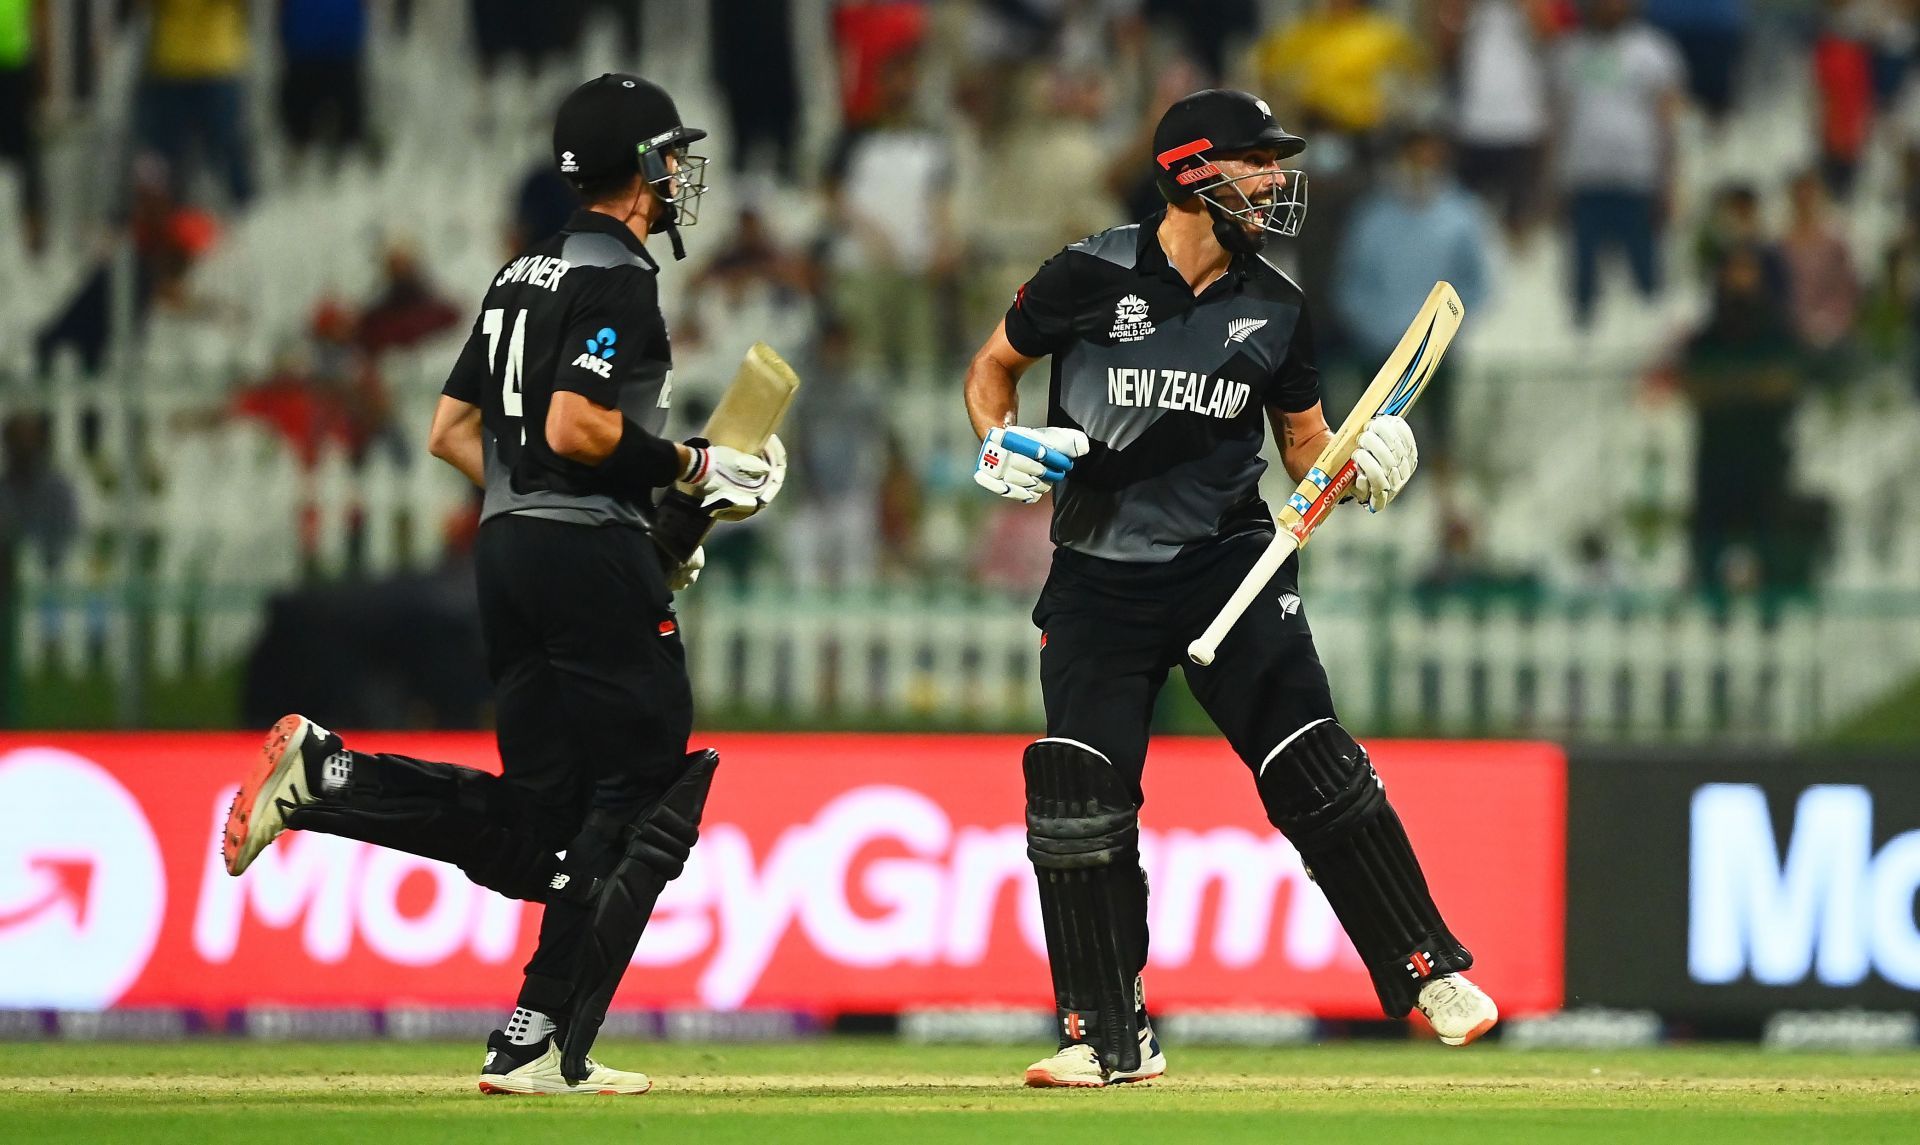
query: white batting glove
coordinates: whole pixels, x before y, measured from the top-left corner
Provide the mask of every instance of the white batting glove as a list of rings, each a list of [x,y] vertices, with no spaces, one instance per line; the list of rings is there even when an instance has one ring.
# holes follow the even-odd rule
[[[1369,512],[1379,512],[1397,497],[1418,467],[1418,449],[1412,430],[1402,416],[1384,415],[1372,419],[1360,437],[1352,458],[1358,471],[1352,489],[1357,500],[1366,504]]]
[[[689,558],[669,572],[666,583],[671,591],[677,593],[690,588],[698,579],[705,563],[704,546],[697,546]]]
[[[1012,426],[992,428],[983,441],[977,458],[974,482],[996,495],[1025,504],[1035,503],[1072,469],[1075,459],[1088,453],[1091,444],[1083,431],[1063,428],[1032,428]]]
[[[689,444],[693,459],[682,479],[693,486],[704,510],[716,521],[739,521],[752,516],[774,499],[783,485],[786,468],[786,453],[777,436],[771,436],[762,452],[753,454],[723,446]]]

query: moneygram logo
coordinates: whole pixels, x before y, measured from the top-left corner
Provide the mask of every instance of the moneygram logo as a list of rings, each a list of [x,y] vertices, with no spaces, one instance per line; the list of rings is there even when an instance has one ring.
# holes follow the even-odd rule
[[[152,953],[160,930],[165,904],[165,874],[158,845],[139,804],[109,773],[84,757],[53,748],[35,746],[0,755],[0,1008],[102,1009],[114,1003],[137,978]]]

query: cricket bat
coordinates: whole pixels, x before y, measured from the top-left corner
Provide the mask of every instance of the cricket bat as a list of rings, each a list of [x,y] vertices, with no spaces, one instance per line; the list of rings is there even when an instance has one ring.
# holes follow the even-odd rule
[[[789,364],[765,342],[755,342],[748,350],[733,380],[710,416],[701,435],[710,443],[753,453],[760,451],[778,428],[798,388],[800,380]],[[673,568],[688,559],[710,531],[714,523],[702,508],[692,486],[678,482],[655,507],[653,535],[666,567]]]
[[[1464,320],[1464,308],[1453,286],[1438,281],[1408,329],[1353,409],[1276,515],[1276,537],[1205,631],[1189,645],[1188,656],[1195,665],[1210,665],[1227,634],[1293,553],[1304,546],[1328,512],[1350,489],[1358,473],[1351,457],[1368,423],[1377,415],[1404,414],[1421,394]]]

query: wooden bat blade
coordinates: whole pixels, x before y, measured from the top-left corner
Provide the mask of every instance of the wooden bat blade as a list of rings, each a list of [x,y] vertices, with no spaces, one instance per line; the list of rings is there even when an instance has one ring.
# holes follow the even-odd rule
[[[1436,284],[1404,335],[1308,472],[1276,514],[1277,535],[1206,630],[1188,646],[1189,660],[1200,666],[1210,665],[1226,635],[1292,554],[1305,545],[1328,512],[1351,487],[1358,473],[1351,459],[1366,425],[1376,416],[1404,414],[1424,390],[1464,321],[1464,307],[1452,285],[1443,281]]]
[[[759,451],[778,428],[800,384],[797,374],[782,357],[764,342],[756,342],[750,347],[729,387],[709,417],[703,434],[710,443],[751,452]]]
[[[711,444],[758,453],[778,429],[800,385],[799,378],[790,365],[768,345],[758,341],[749,348],[733,380],[710,415],[702,434]],[[708,534],[713,523],[700,507],[692,486],[678,482],[654,508],[652,535],[668,568],[687,560]]]

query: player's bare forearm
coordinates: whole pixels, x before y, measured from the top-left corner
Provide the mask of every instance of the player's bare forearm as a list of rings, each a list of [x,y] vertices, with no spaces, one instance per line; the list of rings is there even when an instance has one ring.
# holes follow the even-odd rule
[[[545,433],[549,447],[562,457],[589,465],[598,465],[612,455],[626,430],[626,421],[620,410],[600,405],[578,393],[561,390],[554,393],[549,407]],[[686,445],[675,445],[677,464],[683,471],[692,459]]]
[[[983,438],[994,428],[1014,424],[1018,409],[1017,385],[1021,376],[1037,359],[1021,354],[1007,341],[1004,319],[976,353],[969,366],[965,383],[965,401],[972,426],[977,436]]]
[[[1269,408],[1269,416],[1276,435],[1281,442],[1283,464],[1294,482],[1301,481],[1333,436],[1321,405],[1316,403],[1305,411],[1289,412]]]
[[[480,407],[443,395],[437,403],[428,437],[428,449],[432,455],[450,464],[475,485],[484,487],[484,449],[482,433],[482,412]]]

